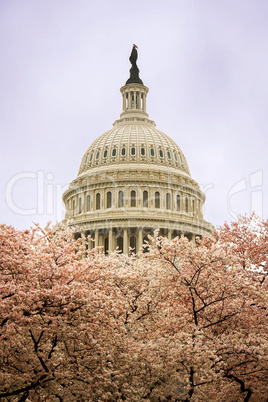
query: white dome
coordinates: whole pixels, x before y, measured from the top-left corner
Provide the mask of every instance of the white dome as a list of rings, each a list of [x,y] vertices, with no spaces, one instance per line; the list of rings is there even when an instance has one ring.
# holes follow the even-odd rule
[[[113,123],[113,128],[101,135],[89,146],[82,159],[77,177],[71,183],[63,198],[66,208],[66,219],[70,219],[94,239],[95,246],[102,246],[105,252],[112,251],[117,247],[127,255],[130,247],[137,251],[147,239],[147,235],[152,234],[154,229],[158,227],[160,235],[166,236],[170,239],[182,235],[187,236],[191,239],[204,234],[211,235],[212,225],[203,220],[202,206],[205,200],[205,196],[194,179],[191,177],[186,159],[178,145],[168,136],[157,129],[154,121],[150,120],[146,111],[146,97],[149,89],[140,80],[137,66],[133,63],[130,73],[130,78],[120,90],[123,98],[123,106],[120,118]]]
[[[96,139],[87,150],[83,157],[79,170],[79,175],[93,168],[103,166],[126,164],[145,164],[172,167],[190,175],[189,169],[186,159],[178,145],[168,136],[154,127],[154,123],[146,118],[143,118],[144,121],[137,121],[134,116],[130,121],[126,122],[122,118],[123,122],[118,121],[114,124],[114,128],[106,132]]]

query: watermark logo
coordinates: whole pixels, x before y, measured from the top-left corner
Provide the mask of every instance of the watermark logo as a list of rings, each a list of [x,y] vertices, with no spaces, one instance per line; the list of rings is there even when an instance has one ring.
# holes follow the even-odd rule
[[[42,170],[35,172],[20,172],[11,177],[6,186],[6,202],[10,210],[15,214],[24,216],[43,215],[54,215],[54,217],[57,221],[61,221],[63,219],[64,209],[62,199],[62,193],[69,187],[66,185],[64,186],[55,182],[53,173],[46,173]],[[20,204],[19,197],[15,197],[14,193],[18,188],[22,188],[29,185],[29,179],[32,183],[31,188],[33,188],[35,193],[34,202],[34,206],[30,208],[26,208]]]
[[[232,186],[228,193],[227,199],[227,203],[228,211],[232,217],[232,218],[236,219],[238,214],[233,208],[234,201],[234,197],[243,192],[246,194],[246,192],[249,192],[250,209],[250,213],[255,212],[258,216],[263,217],[263,188],[262,190],[263,182],[263,170],[259,170],[249,175],[248,179],[244,178],[240,180]]]

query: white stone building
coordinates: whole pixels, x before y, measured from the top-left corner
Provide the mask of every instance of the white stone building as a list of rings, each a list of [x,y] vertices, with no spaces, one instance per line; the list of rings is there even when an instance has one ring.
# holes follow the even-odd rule
[[[139,71],[136,64],[137,56],[136,46],[133,47],[130,59],[132,66],[130,72],[130,77],[124,86],[120,89],[123,99],[123,109],[119,120],[114,121],[113,128],[103,134],[92,143],[83,156],[77,178],[73,180],[63,197],[66,208],[66,219],[81,227],[86,235],[90,235],[95,241],[95,246],[102,246],[105,252],[113,250],[117,247],[127,255],[130,246],[136,253],[147,238],[147,234],[152,234],[155,229],[159,229],[160,235],[167,236],[169,239],[183,235],[192,240],[196,236],[211,235],[213,228],[211,224],[203,220],[202,208],[205,200],[205,196],[195,180],[191,177],[186,158],[176,143],[167,135],[156,129],[155,122],[149,119],[146,110],[146,99],[148,90],[139,77]]]

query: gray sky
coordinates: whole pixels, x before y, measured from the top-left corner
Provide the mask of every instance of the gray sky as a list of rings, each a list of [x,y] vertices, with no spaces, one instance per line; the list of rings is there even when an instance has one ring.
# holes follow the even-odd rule
[[[94,139],[110,128],[121,112],[121,95],[119,89],[129,77],[129,58],[133,42],[139,46],[138,64],[143,82],[150,89],[147,99],[147,111],[158,127],[175,140],[186,156],[192,176],[206,193],[205,219],[216,225],[235,219],[236,214],[250,214],[254,209],[266,219],[268,214],[268,164],[267,160],[268,98],[268,2],[264,0],[213,0],[138,0],[134,1],[88,0],[0,0],[0,124],[1,146],[1,223],[7,223],[19,228],[26,228],[38,221],[43,227],[48,220],[54,222],[63,218],[61,196],[68,183],[76,177],[82,156]]]

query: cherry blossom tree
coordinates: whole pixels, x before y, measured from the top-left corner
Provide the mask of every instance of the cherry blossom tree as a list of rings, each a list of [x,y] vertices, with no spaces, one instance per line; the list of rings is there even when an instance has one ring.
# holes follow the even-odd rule
[[[115,252],[106,257],[99,248],[87,251],[85,236],[75,239],[74,229],[63,225],[20,231],[4,225],[0,229],[0,399],[4,401],[227,401],[267,401],[267,344],[267,233],[268,225],[253,216],[220,228],[212,238],[190,242],[185,238],[166,239],[156,236],[150,239],[149,253],[139,253],[139,258],[124,256]]]
[[[170,355],[169,360],[173,358],[174,364],[179,375],[178,381],[184,385],[184,389],[187,394],[181,400],[226,400],[231,401],[266,400],[267,392],[267,371],[268,367],[267,356],[267,290],[264,285],[265,281],[258,281],[259,273],[251,269],[246,270],[244,264],[240,265],[240,256],[233,244],[232,233],[228,239],[226,235],[224,244],[214,240],[199,241],[198,245],[191,243],[186,239],[175,239],[171,242],[161,238],[156,240],[156,245],[148,257],[165,261],[166,272],[172,275],[170,281],[169,298],[171,305],[169,312],[170,318],[164,329],[173,334],[174,349],[169,348]]]

